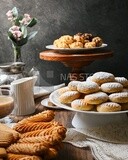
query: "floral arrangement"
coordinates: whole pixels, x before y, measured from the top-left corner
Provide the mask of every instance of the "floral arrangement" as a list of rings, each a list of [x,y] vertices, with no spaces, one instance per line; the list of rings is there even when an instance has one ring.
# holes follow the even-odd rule
[[[8,39],[11,40],[13,49],[14,49],[14,62],[17,62],[19,59],[22,60],[21,57],[21,47],[24,45],[37,34],[37,31],[33,31],[29,33],[28,34],[28,29],[29,27],[33,27],[37,22],[37,19],[36,18],[32,18],[29,14],[19,15],[18,10],[15,6],[12,10],[9,10],[6,14],[8,18],[8,19],[11,23],[13,25],[9,28],[8,33]]]

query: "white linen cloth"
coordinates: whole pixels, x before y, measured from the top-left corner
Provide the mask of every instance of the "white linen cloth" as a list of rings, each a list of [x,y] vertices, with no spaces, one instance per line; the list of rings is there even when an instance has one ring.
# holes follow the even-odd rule
[[[65,83],[62,83],[62,84],[51,86],[34,86],[34,98],[37,98],[48,95],[49,94],[56,90],[65,86]]]
[[[82,129],[68,128],[67,133],[67,135],[64,141],[65,142],[69,143],[77,147],[81,147],[79,148],[86,147],[90,147],[92,154],[96,160],[128,160],[128,124],[124,123],[126,124],[112,124],[101,127],[95,127],[88,129]]]

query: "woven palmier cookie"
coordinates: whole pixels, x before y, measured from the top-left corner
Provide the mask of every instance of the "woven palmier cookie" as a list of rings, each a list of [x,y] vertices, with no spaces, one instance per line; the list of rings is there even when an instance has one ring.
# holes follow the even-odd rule
[[[59,124],[59,122],[53,121],[49,122],[32,122],[34,123],[30,122],[23,124],[25,123],[18,123],[12,128],[15,130],[19,132],[19,133],[23,133],[33,131],[44,129],[49,128],[54,126],[58,126]]]
[[[73,91],[77,91],[77,87],[80,82],[81,81],[72,81],[68,83],[68,88]]]
[[[59,96],[59,101],[62,103],[70,103],[74,100],[79,98],[81,94],[77,91],[68,91]]]
[[[85,99],[84,97],[86,103],[91,104],[95,104],[93,105],[100,104],[107,101],[108,99],[108,95],[106,93],[102,92],[95,92],[97,93],[88,94],[90,95],[85,95]]]
[[[101,85],[101,89],[103,92],[110,93],[119,92],[123,90],[123,85],[117,82],[106,82],[108,83],[104,83]]]
[[[99,84],[100,84],[108,82],[112,82],[115,81],[115,78],[113,74],[112,73],[104,72],[98,72],[94,73],[91,79],[93,79],[91,80]]]
[[[115,77],[115,81],[120,83],[124,86],[122,87],[128,87],[128,80],[124,77]]]
[[[128,92],[119,92],[117,93],[113,93],[109,95],[109,97],[110,101],[118,103],[127,103],[128,101]]]
[[[62,138],[65,138],[66,130],[66,128],[62,126],[55,126],[45,129],[39,130],[28,132],[21,134],[21,138],[30,137],[40,136],[44,136],[48,135],[57,134],[61,135]]]
[[[48,148],[44,146],[40,143],[34,143],[36,144],[30,143],[16,143],[12,144],[5,150],[10,153],[22,154],[35,155],[39,155],[43,154],[47,152]]]
[[[21,154],[8,153],[7,156],[8,160],[42,160],[42,158],[38,156],[33,156]]]
[[[55,113],[54,115],[54,111],[50,110],[45,110],[47,111],[44,111],[35,115],[29,117],[24,119],[17,123],[22,123],[35,122],[48,122],[54,119]]]
[[[95,106],[91,104],[87,104],[85,100],[83,99],[77,99],[71,102],[71,107],[78,110],[82,110],[84,111],[93,110],[91,109]]]
[[[97,105],[97,111],[100,112],[114,112],[122,110],[121,109],[121,105],[117,103],[113,102],[107,102]]]
[[[31,137],[27,137],[19,139],[18,143],[40,143],[40,142],[46,146],[47,146],[51,147],[52,146],[60,143],[63,139],[63,138],[61,135],[57,134],[51,134],[53,135],[39,136]]]
[[[77,90],[81,93],[88,94],[93,93],[99,91],[99,85],[97,83],[89,81],[84,81],[86,82],[80,82],[77,87]]]

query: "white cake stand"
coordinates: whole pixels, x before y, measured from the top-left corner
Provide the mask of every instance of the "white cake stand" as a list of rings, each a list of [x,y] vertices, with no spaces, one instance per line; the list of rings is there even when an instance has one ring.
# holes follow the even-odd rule
[[[58,100],[58,98],[59,96],[57,91],[55,91],[51,93],[49,97],[51,102],[56,105],[62,108],[67,110],[74,111],[75,113],[75,114],[72,120],[72,124],[75,128],[79,129],[80,128],[86,128],[102,126],[107,124],[111,124],[115,123],[118,124],[128,122],[128,110],[126,111],[111,112],[107,113],[109,112],[104,112],[100,113],[102,112],[90,111],[84,111],[76,110],[70,107],[70,103],[69,105],[61,104]]]
[[[126,113],[122,114],[118,113],[119,114],[88,114],[77,112],[76,113],[73,118],[72,123],[73,126],[78,129],[79,128],[87,128],[99,126],[103,126],[107,124],[111,124],[115,123],[118,124],[126,122],[128,122],[128,117]]]

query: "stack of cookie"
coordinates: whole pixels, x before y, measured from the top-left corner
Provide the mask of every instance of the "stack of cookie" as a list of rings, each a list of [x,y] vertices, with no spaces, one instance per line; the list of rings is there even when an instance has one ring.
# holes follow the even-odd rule
[[[70,103],[72,108],[79,110],[83,110],[88,111],[88,110],[92,111],[105,112],[114,112],[124,110],[128,110],[128,80],[124,77],[115,77],[112,73],[104,72],[97,72],[92,76],[87,78],[86,81],[82,82],[78,81],[72,81],[68,84],[69,85],[58,90],[59,97],[59,101],[62,103],[68,104]]]
[[[20,134],[18,132],[12,129],[4,124],[0,123],[0,159],[6,159],[7,157],[7,153],[6,148],[12,144],[13,143],[17,142],[18,138],[19,140]]]
[[[17,132],[20,135],[17,141],[12,141],[11,144],[9,140],[9,146],[6,146],[5,150],[7,153],[6,157],[7,157],[8,160],[48,160],[53,158],[58,154],[58,150],[60,149],[62,142],[66,135],[66,128],[58,122],[54,120],[54,112],[50,110],[48,110],[43,112],[42,112],[33,116],[31,116],[22,120],[19,122],[13,127],[13,131]]]
[[[90,33],[78,33],[72,36],[70,35],[64,35],[59,38],[55,40],[54,39],[53,45],[58,48],[69,48],[73,49],[82,48],[89,48],[100,47],[103,43],[103,39],[102,41],[101,37],[97,36],[94,36]]]

